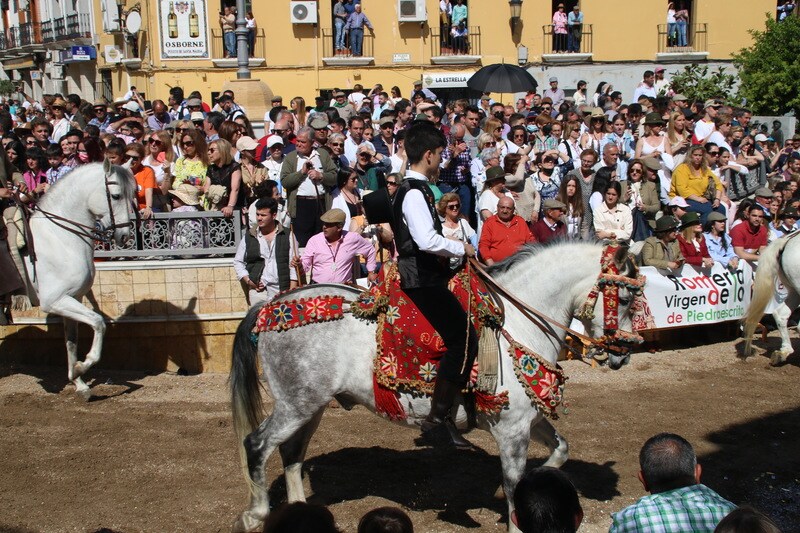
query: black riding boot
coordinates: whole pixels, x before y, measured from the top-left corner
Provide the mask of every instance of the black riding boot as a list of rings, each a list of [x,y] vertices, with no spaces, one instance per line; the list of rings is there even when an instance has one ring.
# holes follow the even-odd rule
[[[431,411],[421,425],[423,439],[432,445],[438,447],[450,446],[462,449],[473,449],[473,445],[460,434],[449,414],[455,399],[461,388],[459,385],[439,377],[435,384],[431,402]]]

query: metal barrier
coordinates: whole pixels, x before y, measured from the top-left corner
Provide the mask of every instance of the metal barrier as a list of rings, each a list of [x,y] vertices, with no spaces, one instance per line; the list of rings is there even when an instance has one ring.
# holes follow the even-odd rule
[[[236,210],[230,218],[224,217],[221,212],[213,211],[154,213],[152,218],[139,220],[138,225],[132,218],[130,240],[121,248],[115,244],[95,243],[95,257],[99,258],[136,259],[198,257],[234,255],[242,236],[241,211]]]

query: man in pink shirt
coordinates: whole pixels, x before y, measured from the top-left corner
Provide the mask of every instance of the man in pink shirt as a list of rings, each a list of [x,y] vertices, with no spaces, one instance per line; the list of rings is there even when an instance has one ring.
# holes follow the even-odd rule
[[[353,266],[359,255],[366,257],[369,282],[374,282],[377,277],[375,249],[370,241],[353,232],[343,231],[346,215],[341,209],[335,208],[323,214],[320,218],[323,227],[322,232],[312,236],[308,241],[300,261],[305,272],[310,272],[312,283],[354,283],[353,272]],[[297,258],[291,260],[294,268],[297,264]]]

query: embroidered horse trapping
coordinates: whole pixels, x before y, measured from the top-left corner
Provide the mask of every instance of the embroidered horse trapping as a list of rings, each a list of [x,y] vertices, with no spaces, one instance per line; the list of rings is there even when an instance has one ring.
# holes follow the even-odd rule
[[[253,333],[257,333],[269,331],[283,331],[303,326],[309,324],[341,319],[344,315],[344,298],[340,296],[319,296],[310,298],[303,298],[295,300],[268,303],[262,306],[253,329]]]
[[[563,392],[566,378],[561,367],[556,364],[551,364],[527,348],[511,340],[508,350],[513,359],[515,372],[527,395],[537,406],[542,413],[553,419],[559,418],[556,410],[563,400]]]
[[[396,265],[388,264],[382,271],[377,284],[368,292],[363,293],[350,307],[355,316],[371,320],[377,319],[376,343],[378,353],[375,362],[376,404],[379,412],[391,418],[406,418],[401,407],[382,391],[376,389],[381,388],[392,391],[416,393],[428,395],[432,393],[438,369],[438,363],[446,351],[442,339],[402,290]],[[491,330],[501,328],[503,319],[502,313],[492,301],[486,288],[476,276],[463,271],[451,279],[450,288],[465,310],[471,310],[471,319],[479,335],[494,334]],[[477,410],[485,412],[499,412],[507,403],[506,393],[495,395],[493,390],[480,390],[477,386],[479,371],[477,360],[473,366],[467,390],[475,393]]]

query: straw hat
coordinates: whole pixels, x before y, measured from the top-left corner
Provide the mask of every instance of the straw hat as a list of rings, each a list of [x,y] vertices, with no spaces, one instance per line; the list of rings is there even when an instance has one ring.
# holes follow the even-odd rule
[[[591,112],[585,119],[586,124],[589,125],[593,119],[600,119],[604,122],[608,119],[602,109],[598,107],[594,107],[596,108],[592,108]]]
[[[181,183],[174,189],[169,191],[170,194],[178,198],[186,205],[195,206],[200,205],[200,190],[196,187],[188,183]]]
[[[54,100],[50,106],[51,108],[55,107],[59,107],[63,109],[67,108],[66,107],[66,102],[63,98],[59,97]]]

